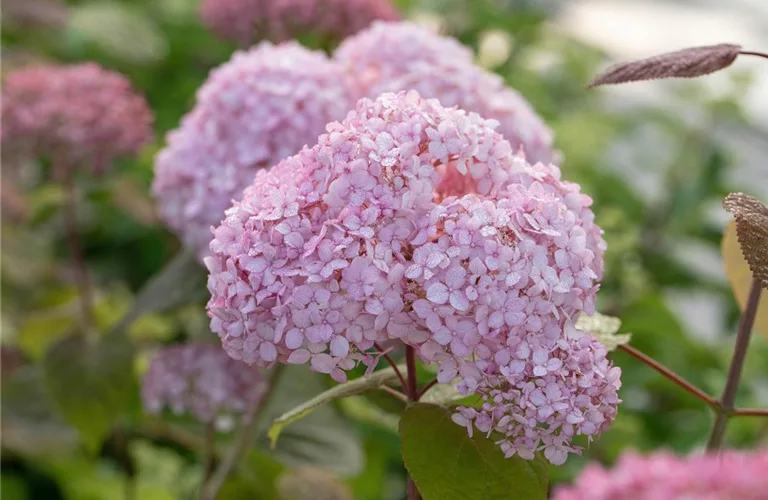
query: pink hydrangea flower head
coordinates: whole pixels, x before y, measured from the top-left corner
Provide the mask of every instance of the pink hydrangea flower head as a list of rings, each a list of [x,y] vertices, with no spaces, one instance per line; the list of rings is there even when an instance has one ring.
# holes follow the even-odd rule
[[[115,157],[135,155],[152,137],[152,116],[145,99],[134,91],[130,83],[123,75],[106,70],[92,62],[70,66],[36,65],[13,70],[6,78],[2,90],[2,144],[5,152],[24,157],[43,157],[54,162],[56,169],[68,171],[76,166],[89,167],[99,172]]]
[[[167,135],[167,146],[155,157],[155,177],[152,189],[162,217],[187,245],[205,255],[211,238],[211,225],[221,221],[233,198],[238,198],[244,188],[250,184],[258,170],[275,164],[285,157],[295,154],[307,143],[313,143],[329,121],[342,118],[351,106],[350,94],[343,71],[322,53],[310,51],[293,42],[275,45],[266,42],[247,51],[236,52],[230,61],[215,69],[198,92],[196,106],[183,119],[180,127]]]
[[[233,360],[218,345],[203,343],[177,345],[162,350],[151,360],[149,368],[142,381],[142,397],[145,410],[150,413],[157,413],[166,407],[176,414],[190,414],[203,423],[218,423],[224,422],[236,414],[246,414],[255,410],[265,393],[267,383],[258,369]]]
[[[359,33],[346,39],[334,53],[334,57],[356,76],[358,95],[376,98],[380,93],[414,89],[426,98],[437,98],[444,107],[455,106],[499,122],[497,129],[512,145],[514,150],[523,149],[529,162],[557,162],[559,154],[553,150],[553,133],[520,94],[505,86],[501,77],[474,65],[471,51],[451,38],[441,36],[411,22],[388,22],[378,21]]]
[[[558,500],[673,500],[683,499],[714,500],[726,499],[755,500],[765,499],[768,490],[768,449],[752,451],[725,451],[719,454],[696,455],[688,457],[680,457],[667,452],[658,452],[644,457],[633,452],[625,453],[610,471],[597,464],[588,465],[573,485],[557,489],[553,499]]]
[[[232,41],[242,46],[248,46],[256,40],[284,41],[308,33],[330,40],[339,40],[364,28],[375,19],[394,20],[400,17],[390,0],[206,0],[201,4],[199,13],[205,25],[222,39]]]
[[[423,361],[438,363],[441,383],[459,378],[458,388],[466,394],[479,394],[489,402],[482,415],[464,415],[463,426],[506,430],[506,447],[528,458],[538,449],[548,449],[552,462],[559,462],[563,450],[574,451],[569,439],[576,434],[598,435],[615,417],[619,371],[605,359],[605,349],[574,328],[569,318],[593,310],[605,245],[590,208],[591,199],[579,192],[579,186],[560,180],[560,170],[552,165],[527,163],[494,128],[496,123],[406,91],[384,94],[375,100],[362,99],[344,121],[331,123],[315,145],[259,174],[214,233],[208,257],[211,325],[232,357],[263,365],[279,362],[305,364],[342,382],[357,363],[375,366],[379,353],[369,351],[376,342],[398,341],[417,348]],[[506,414],[531,412],[524,425],[527,439],[518,439],[523,428],[499,420]],[[546,389],[553,400],[542,400],[539,393]]]

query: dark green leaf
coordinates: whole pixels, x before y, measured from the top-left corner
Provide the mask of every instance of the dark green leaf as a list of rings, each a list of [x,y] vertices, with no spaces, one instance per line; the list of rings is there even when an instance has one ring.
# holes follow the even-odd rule
[[[133,307],[118,323],[112,331],[121,331],[129,326],[140,317],[146,314],[163,312],[192,302],[204,299],[208,294],[205,282],[206,280],[204,271],[200,264],[194,251],[188,249],[181,252],[153,277],[149,281],[137,294]]]
[[[406,467],[417,486],[424,500],[449,500],[546,499],[548,486],[547,468],[543,459],[538,456],[530,462],[517,457],[505,458],[499,447],[483,433],[475,432],[471,439],[465,429],[451,421],[451,410],[432,405],[418,404],[408,408],[401,420],[399,429],[402,441],[402,454]]]
[[[46,383],[54,404],[67,421],[77,429],[88,449],[96,451],[117,418],[130,402],[135,386],[133,366],[134,352],[132,344],[125,336],[117,334],[99,340],[89,339],[81,335],[68,336],[52,346],[44,357],[44,370]]]

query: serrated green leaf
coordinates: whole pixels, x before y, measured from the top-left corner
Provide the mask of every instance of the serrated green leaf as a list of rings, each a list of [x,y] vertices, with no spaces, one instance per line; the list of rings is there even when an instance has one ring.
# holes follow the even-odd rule
[[[618,334],[621,324],[621,319],[614,317],[605,315],[595,312],[592,316],[588,316],[582,313],[578,318],[575,325],[577,329],[587,332],[596,337],[599,342],[605,346],[608,351],[613,351],[619,346],[629,343],[631,337],[631,333]]]
[[[47,388],[54,405],[66,420],[78,430],[86,446],[90,451],[95,452],[119,415],[130,402],[135,385],[133,366],[134,350],[129,340],[123,335],[110,335],[97,341],[76,334],[64,338],[52,346],[45,355],[43,366]]]
[[[126,329],[139,318],[147,314],[164,312],[189,303],[204,299],[208,294],[205,273],[197,258],[195,252],[189,249],[185,249],[175,257],[148,282],[138,293],[132,308],[121,319],[112,330],[116,332]]]
[[[282,414],[272,422],[268,432],[271,447],[274,449],[281,432],[287,426],[305,417],[318,407],[336,400],[377,390],[390,381],[396,379],[397,375],[393,368],[388,368],[373,373],[369,376],[346,382],[325,391],[297,406]],[[405,367],[399,368],[404,371]]]
[[[547,498],[548,480],[546,462],[539,456],[530,462],[516,456],[507,459],[496,444],[483,433],[475,432],[471,439],[465,429],[451,421],[451,411],[435,405],[415,404],[407,409],[400,422],[401,449],[406,468],[416,484],[423,500],[464,500],[543,499]]]

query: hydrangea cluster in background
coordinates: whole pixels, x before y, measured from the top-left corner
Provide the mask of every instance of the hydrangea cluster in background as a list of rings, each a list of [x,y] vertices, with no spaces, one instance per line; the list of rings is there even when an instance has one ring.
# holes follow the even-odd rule
[[[452,38],[440,36],[425,28],[409,22],[396,23],[379,21],[357,34],[346,39],[334,53],[334,58],[355,76],[357,96],[374,98],[384,92],[396,92],[402,90],[415,90],[427,98],[437,98],[444,107],[455,106],[499,122],[497,129],[511,144],[514,150],[523,149],[529,162],[559,163],[559,155],[553,149],[553,133],[520,94],[505,85],[501,77],[474,64],[472,52]]]
[[[272,165],[297,152],[307,143],[313,143],[328,122],[342,118],[351,106],[350,92],[346,74],[322,53],[308,50],[293,41],[277,45],[265,42],[249,50],[236,52],[230,61],[213,70],[205,84],[198,90],[196,106],[182,119],[180,127],[167,135],[167,145],[156,157],[153,191],[161,216],[188,246],[205,255],[212,236],[210,227],[223,219],[225,211],[250,183],[258,170]]]
[[[573,486],[560,488],[554,496],[554,500],[648,500],[717,499],[757,500],[766,498],[766,482],[765,475],[768,470],[768,449],[749,452],[737,451],[724,451],[719,454],[679,457],[667,452],[659,452],[645,457],[632,452],[623,455],[613,469],[607,470],[598,464],[591,464],[586,467]]]
[[[317,144],[259,174],[214,233],[208,264],[211,325],[229,354],[250,364],[305,363],[341,382],[359,361],[371,368],[377,363],[376,353],[367,352],[378,341],[399,340],[418,349],[423,361],[438,363],[441,383],[460,377],[459,391],[483,396],[486,403],[479,411],[464,409],[454,419],[459,423],[486,432],[493,428],[506,435],[500,444],[508,457],[517,453],[527,459],[542,448],[552,463],[562,463],[573,448],[571,438],[578,434],[593,436],[607,427],[616,415],[619,368],[612,368],[601,345],[574,327],[571,319],[582,311],[593,312],[605,245],[590,209],[591,199],[578,191],[580,186],[560,180],[559,168],[544,163],[528,164],[494,128],[496,123],[459,109],[442,107],[436,99],[426,100],[413,91],[361,100],[342,123],[330,123]]]
[[[57,170],[68,172],[75,167],[88,168],[101,172],[115,157],[134,155],[152,138],[152,115],[145,98],[134,91],[130,83],[123,75],[106,70],[93,62],[69,66],[37,65],[16,69],[6,76],[2,89],[2,143],[4,158],[22,158],[43,157],[53,162]]]
[[[234,360],[225,353],[219,345],[206,343],[193,343],[166,348],[154,356],[142,382],[142,397],[145,410],[150,413],[157,413],[166,407],[176,414],[189,413],[202,423],[214,423],[226,428],[230,417],[235,414],[245,414],[256,410],[266,390],[267,384],[259,369]]]
[[[203,0],[199,12],[204,24],[221,38],[246,46],[258,39],[281,41],[297,37],[308,33],[331,40],[337,40],[358,31],[377,19],[392,20],[400,18],[390,0]]]

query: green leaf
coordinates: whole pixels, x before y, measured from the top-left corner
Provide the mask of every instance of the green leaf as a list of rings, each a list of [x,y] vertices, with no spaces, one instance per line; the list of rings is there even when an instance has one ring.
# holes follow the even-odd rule
[[[77,449],[79,441],[77,433],[56,414],[46,393],[42,371],[35,364],[17,368],[11,373],[2,373],[2,434],[3,448],[25,456],[66,455]],[[7,362],[4,357],[4,370]]]
[[[619,346],[629,343],[631,337],[631,333],[618,334],[621,324],[621,320],[615,317],[604,315],[597,312],[590,316],[584,314],[580,314],[575,324],[576,328],[585,332],[592,334],[599,342],[605,346],[608,351],[613,351]]]
[[[143,315],[163,312],[196,301],[204,299],[208,294],[205,274],[194,251],[186,249],[175,257],[138,292],[133,306],[114,327],[113,331],[121,331],[125,329]]]
[[[359,473],[363,465],[364,459],[361,443],[354,429],[338,410],[330,405],[324,405],[315,408],[301,419],[281,432],[279,441],[272,452],[275,458],[288,467],[321,466],[331,470],[341,476],[353,476]],[[262,414],[257,430],[263,437],[262,446],[269,447],[266,433],[273,420],[327,390],[327,376],[309,371],[303,366],[286,365],[282,368],[282,372]]]
[[[88,339],[82,335],[72,335],[63,339],[51,347],[44,358],[43,365],[46,384],[54,404],[67,421],[79,431],[86,447],[95,453],[117,418],[131,401],[135,382],[133,368],[134,349],[129,340],[124,335],[111,335],[99,340]]]
[[[459,500],[546,499],[548,487],[547,467],[544,460],[538,456],[532,461],[527,461],[517,456],[507,459],[492,439],[477,431],[471,439],[465,429],[451,421],[451,410],[434,405],[416,404],[408,408],[402,418],[399,426],[403,459],[406,467],[417,486],[424,500]]]
[[[377,390],[388,382],[397,378],[397,375],[393,368],[388,368],[373,373],[369,376],[353,380],[336,386],[321,393],[284,413],[274,420],[269,429],[268,434],[272,448],[274,449],[281,432],[287,426],[305,417],[318,407],[338,399],[349,397]],[[399,368],[404,371],[405,367]]]

